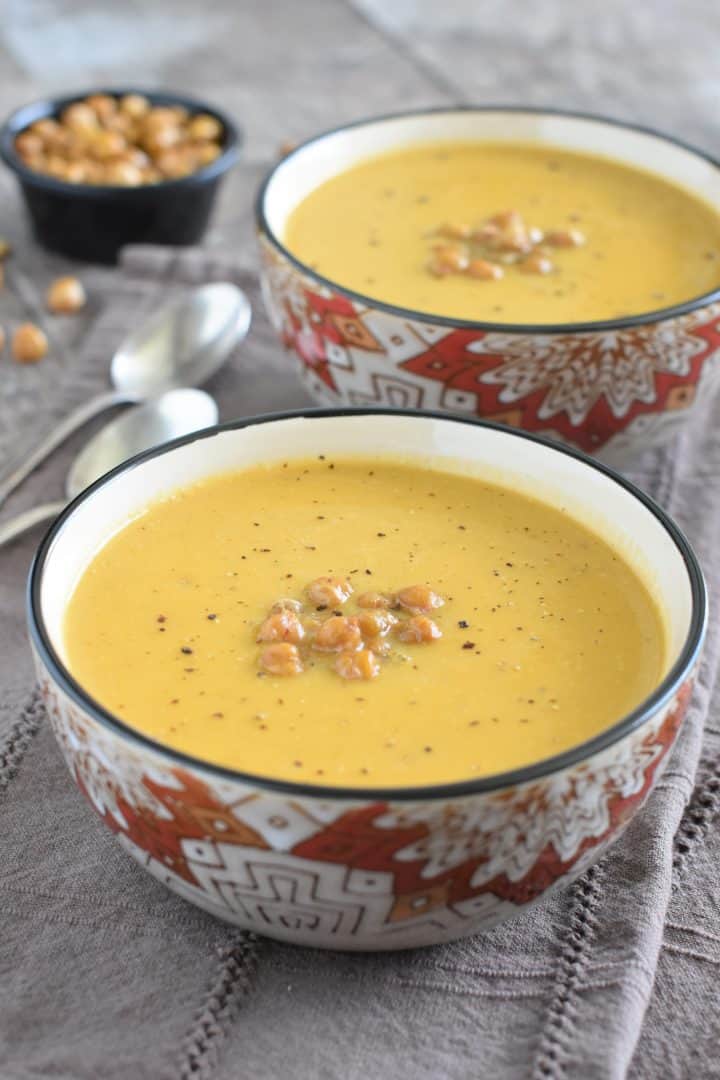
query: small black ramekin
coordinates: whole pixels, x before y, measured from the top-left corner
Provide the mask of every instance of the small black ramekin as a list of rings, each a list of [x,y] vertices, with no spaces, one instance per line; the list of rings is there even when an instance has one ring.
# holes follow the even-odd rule
[[[98,88],[58,98],[36,101],[15,111],[0,129],[0,156],[16,175],[26,204],[35,238],[46,248],[78,260],[114,264],[121,246],[132,243],[187,245],[197,243],[205,233],[220,181],[238,158],[241,136],[235,124],[217,108],[182,95],[123,87],[119,88]],[[154,105],[182,105],[191,113],[206,113],[216,118],[223,127],[222,152],[214,161],[187,177],[134,187],[69,183],[28,168],[15,151],[14,142],[17,135],[37,120],[48,117],[56,118],[67,105],[99,92],[117,97],[132,93],[142,94]]]

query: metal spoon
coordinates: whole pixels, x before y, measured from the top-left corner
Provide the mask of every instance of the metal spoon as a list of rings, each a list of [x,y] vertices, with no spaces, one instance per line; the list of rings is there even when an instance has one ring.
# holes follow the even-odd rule
[[[231,283],[222,282],[203,286],[164,306],[126,338],[112,358],[111,379],[115,389],[92,399],[69,414],[0,484],[0,507],[11,492],[59,445],[75,430],[106,409],[122,404],[140,402],[175,387],[203,384],[224,364],[233,348],[247,336],[251,319],[251,305],[244,292]]]
[[[209,394],[196,389],[184,388],[170,391],[122,414],[102,428],[79,452],[67,475],[65,488],[66,500],[42,505],[28,510],[0,525],[0,547],[44,520],[57,516],[69,501],[106,472],[130,457],[163,442],[215,424],[218,418],[217,404]]]

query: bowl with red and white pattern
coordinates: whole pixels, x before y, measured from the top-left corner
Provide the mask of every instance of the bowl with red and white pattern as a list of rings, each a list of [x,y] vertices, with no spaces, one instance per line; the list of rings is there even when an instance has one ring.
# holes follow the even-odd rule
[[[720,380],[720,289],[659,310],[598,321],[536,325],[463,320],[406,309],[357,292],[323,276],[289,250],[283,239],[286,223],[297,205],[322,183],[377,153],[430,142],[500,140],[600,154],[678,184],[720,212],[720,166],[706,154],[658,132],[599,117],[544,109],[486,107],[453,107],[418,111],[357,122],[317,136],[300,145],[273,168],[260,188],[256,211],[263,294],[269,316],[305,386],[320,405],[432,409],[504,423],[558,440],[618,465],[673,438],[699,401],[709,397]]]

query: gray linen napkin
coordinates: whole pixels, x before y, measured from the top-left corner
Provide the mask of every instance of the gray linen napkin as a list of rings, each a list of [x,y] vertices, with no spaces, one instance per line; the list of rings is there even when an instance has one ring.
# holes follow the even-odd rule
[[[510,925],[437,949],[391,955],[330,954],[284,946],[226,927],[167,892],[131,861],[82,799],[66,773],[35,694],[24,635],[23,580],[37,536],[0,554],[0,826],[4,843],[0,873],[0,1076],[5,1080],[33,1078],[247,1078],[251,1080],[364,1080],[368,1077],[465,1078],[668,1078],[720,1076],[716,981],[720,955],[720,891],[717,872],[720,763],[715,676],[720,648],[716,607],[712,609],[708,643],[692,708],[675,754],[643,813],[612,852],[572,887]],[[0,394],[0,462],[21,453],[58,414],[106,385],[108,358],[127,329],[167,295],[189,283],[228,277],[248,289],[257,314],[251,338],[213,385],[224,417],[307,403],[264,318],[252,269],[216,254],[138,248],[126,251],[122,271],[87,271],[91,305],[79,320],[48,320],[54,357],[33,370],[4,366]],[[632,476],[676,516],[699,552],[714,597],[720,593],[719,537],[720,435],[709,405],[672,447],[641,460]],[[30,481],[3,513],[57,493],[72,445]],[[40,309],[38,287],[16,269],[0,308],[6,321]]]

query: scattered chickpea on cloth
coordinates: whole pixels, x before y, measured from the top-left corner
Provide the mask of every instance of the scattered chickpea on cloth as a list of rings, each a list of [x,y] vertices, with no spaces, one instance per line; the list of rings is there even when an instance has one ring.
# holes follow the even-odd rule
[[[37,363],[46,356],[49,348],[48,338],[42,329],[30,321],[18,325],[11,336],[11,351],[14,361],[23,364]],[[47,308],[52,312],[58,314],[74,314],[84,307],[87,299],[85,290],[78,278],[71,276],[63,276],[53,280],[46,293]],[[0,239],[0,260],[5,258],[10,252],[10,246],[4,241]],[[0,352],[4,350],[6,339],[5,332],[0,326]],[[2,261],[0,261],[0,288],[4,280],[4,271]]]
[[[25,364],[37,362],[44,358],[48,350],[48,339],[44,332],[37,326],[30,322],[19,324],[12,335],[11,344],[12,355],[17,362]]]
[[[46,296],[47,305],[50,311],[54,313],[72,314],[82,309],[86,302],[86,294],[83,285],[75,276],[63,276],[54,280],[48,289]]]

